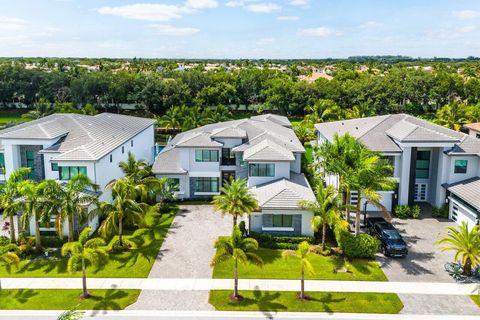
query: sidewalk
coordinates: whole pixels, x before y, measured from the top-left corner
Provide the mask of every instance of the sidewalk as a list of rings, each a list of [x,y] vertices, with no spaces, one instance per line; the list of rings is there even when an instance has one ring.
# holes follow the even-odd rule
[[[154,310],[148,311],[137,310],[133,311],[126,310],[122,311],[113,311],[95,310],[86,312],[84,319],[94,319],[98,320],[102,319],[128,320],[159,319],[181,319],[185,320],[204,319],[220,319],[224,320],[237,319],[274,319],[278,320],[287,319],[319,319],[350,320],[452,320],[469,320],[478,319],[478,315],[469,316],[467,315],[431,315],[371,314],[337,313],[305,313],[299,312],[295,313],[281,312],[283,313],[267,312],[230,312],[208,311],[196,311],[192,312],[182,311],[158,311]],[[2,310],[0,316],[0,320],[55,320],[64,311],[44,311]]]
[[[354,281],[307,280],[305,283],[307,291],[331,292],[368,292],[427,295],[470,295],[479,293],[480,284],[435,283],[415,282],[388,282]],[[91,278],[86,280],[89,289],[134,289],[164,291],[193,291],[226,290],[233,289],[233,279],[176,279],[154,278],[141,279],[129,278]],[[81,278],[0,278],[2,289],[74,289],[83,287]],[[298,291],[300,284],[300,280],[239,279],[239,290]]]

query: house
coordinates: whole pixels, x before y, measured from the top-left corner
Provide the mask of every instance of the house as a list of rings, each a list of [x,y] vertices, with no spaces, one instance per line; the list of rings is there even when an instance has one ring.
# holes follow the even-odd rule
[[[470,123],[472,124],[467,124],[463,126],[464,128],[468,130],[470,136],[480,139],[480,123]]]
[[[477,224],[480,213],[480,190],[479,186],[480,172],[480,140],[466,134],[454,131],[421,119],[405,114],[395,114],[317,124],[315,126],[319,143],[332,140],[335,134],[342,135],[348,133],[357,139],[368,148],[379,153],[391,162],[394,168],[393,176],[398,182],[398,187],[393,191],[380,191],[382,198],[382,203],[388,210],[392,210],[396,204],[405,204],[412,205],[418,202],[424,202],[439,207],[449,202],[449,217],[456,222],[466,221],[471,225]],[[338,185],[337,177],[331,176],[326,179],[328,184]],[[361,200],[367,211],[376,211],[375,207]],[[353,192],[351,202],[356,203],[357,195]]]
[[[21,167],[30,167],[32,170],[28,178],[37,181],[48,179],[58,180],[63,182],[80,173],[87,175],[99,187],[102,192],[99,196],[100,201],[111,201],[111,192],[103,189],[110,181],[124,175],[117,163],[127,160],[128,153],[132,152],[138,158],[153,162],[154,132],[154,126],[155,120],[115,114],[104,113],[93,116],[74,114],[55,114],[36,120],[11,127],[0,131],[0,165],[5,169],[1,179],[7,179],[14,170]],[[98,224],[98,219],[94,219],[88,223],[95,229]],[[46,227],[42,231],[51,232],[55,229]],[[64,233],[68,231],[68,226],[64,226]],[[31,233],[35,234],[32,225]]]
[[[221,183],[230,178],[245,178],[252,194],[259,201],[259,209],[249,217],[249,230],[256,232],[290,235],[313,235],[310,223],[313,214],[299,207],[299,201],[304,199],[314,201],[315,197],[305,177],[301,172],[301,158],[305,150],[292,129],[289,120],[281,116],[268,114],[253,117],[208,125],[179,134],[173,138],[156,158],[152,170],[156,176],[170,178],[178,186],[176,196],[181,199],[200,198],[209,198],[220,194]]]

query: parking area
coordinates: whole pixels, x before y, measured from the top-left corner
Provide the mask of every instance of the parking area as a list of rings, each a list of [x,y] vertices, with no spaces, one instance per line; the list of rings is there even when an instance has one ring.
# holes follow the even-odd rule
[[[376,257],[390,281],[411,281],[434,282],[449,282],[453,281],[449,275],[444,271],[444,263],[453,261],[454,256],[453,252],[441,252],[435,243],[445,231],[445,227],[450,226],[456,226],[455,222],[444,219],[437,219],[432,217],[430,207],[424,206],[421,219],[405,219],[405,220],[394,218],[391,222],[401,234],[407,244],[409,252],[406,258],[392,258],[386,257],[378,253]]]

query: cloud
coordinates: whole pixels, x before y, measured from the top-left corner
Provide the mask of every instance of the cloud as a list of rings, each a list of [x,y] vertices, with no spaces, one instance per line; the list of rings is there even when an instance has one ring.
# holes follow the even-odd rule
[[[479,17],[480,17],[480,11],[468,10],[462,10],[460,11],[453,11],[452,14],[457,18],[462,20],[466,20],[473,19]]]
[[[0,30],[7,31],[17,31],[25,29],[26,25],[26,21],[22,19],[14,17],[2,16],[0,16]]]
[[[292,21],[299,20],[299,17],[297,16],[279,16],[278,15],[277,20],[286,21]]]
[[[254,3],[246,6],[247,10],[257,13],[270,13],[276,11],[281,10],[282,7],[279,5],[272,3]]]
[[[275,42],[276,40],[277,39],[273,38],[269,37],[271,38],[266,38],[258,39],[255,43],[260,46],[269,45]]]
[[[250,3],[253,3],[261,1],[259,0],[231,0],[224,4],[228,7],[233,7],[231,8],[240,7],[244,7]]]
[[[463,33],[468,33],[476,31],[476,26],[471,25],[469,26],[465,26],[457,29],[458,32]]]
[[[341,33],[333,29],[326,27],[318,27],[316,28],[309,28],[303,29],[302,28],[301,33],[306,36],[317,37],[327,37],[335,35],[341,35]]]
[[[217,7],[219,3],[215,0],[188,0],[181,5],[154,4],[144,3],[139,3],[113,7],[109,6],[101,7],[95,10],[100,14],[117,16],[129,19],[151,21],[169,21],[180,18],[186,14],[191,14],[197,12],[202,9],[208,9]]]
[[[171,36],[189,36],[197,33],[201,30],[200,29],[187,27],[177,27],[169,25],[161,24],[152,24],[154,25],[150,25],[150,27],[155,29],[156,33],[160,35]]]
[[[309,2],[309,0],[289,0],[288,3],[289,5],[296,6],[307,6]]]
[[[366,29],[368,29],[379,28],[383,26],[383,24],[379,22],[375,21],[367,21],[359,26],[359,28]]]

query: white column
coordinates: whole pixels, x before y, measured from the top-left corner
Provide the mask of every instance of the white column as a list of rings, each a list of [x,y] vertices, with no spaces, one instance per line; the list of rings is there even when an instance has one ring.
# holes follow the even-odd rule
[[[410,147],[404,147],[401,162],[400,180],[399,189],[399,199],[398,204],[402,205],[404,204],[408,204],[409,183],[410,173],[410,167],[412,148]]]
[[[9,143],[8,143],[4,145],[5,168],[5,174],[6,180],[14,170],[20,167],[19,145],[13,145]]]

